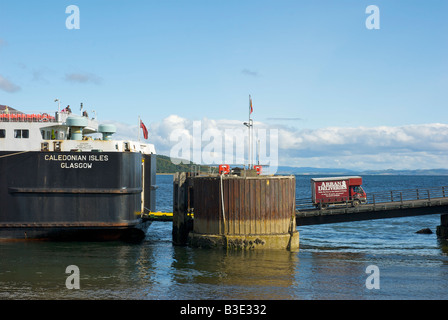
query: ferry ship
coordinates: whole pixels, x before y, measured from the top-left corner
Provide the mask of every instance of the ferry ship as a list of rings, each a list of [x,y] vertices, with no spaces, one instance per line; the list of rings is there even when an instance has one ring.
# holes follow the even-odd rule
[[[112,139],[117,127],[110,124],[99,124],[96,119],[88,117],[87,113],[75,115],[68,107],[51,115],[46,113],[27,114],[0,104],[0,240],[10,239],[85,240],[142,240],[151,222],[144,218],[148,213],[155,210],[156,174],[156,154],[154,145],[138,141]]]

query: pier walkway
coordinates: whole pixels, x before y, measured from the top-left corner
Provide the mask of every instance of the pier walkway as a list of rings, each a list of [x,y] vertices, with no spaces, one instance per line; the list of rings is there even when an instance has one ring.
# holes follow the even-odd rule
[[[438,214],[448,214],[448,186],[420,189],[398,190],[368,194],[367,204],[362,204],[354,207],[349,203],[342,205],[335,206],[324,209],[316,209],[312,204],[310,199],[296,199],[296,225],[300,226],[324,224],[380,219],[425,215]],[[169,212],[150,212],[145,218],[152,221],[161,221],[172,222],[173,217],[173,213]]]
[[[314,208],[310,200],[300,199],[296,199],[296,222],[297,226],[324,224],[345,222],[367,220],[391,218],[425,215],[436,214],[448,214],[448,187],[440,187],[425,189],[419,189],[397,190],[378,193],[373,193],[368,196],[367,204],[359,205],[354,207],[349,203],[324,209],[318,209]]]

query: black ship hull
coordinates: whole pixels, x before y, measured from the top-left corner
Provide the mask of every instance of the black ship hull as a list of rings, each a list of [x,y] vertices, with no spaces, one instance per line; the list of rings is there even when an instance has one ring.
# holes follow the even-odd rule
[[[150,224],[142,214],[142,201],[146,212],[155,210],[155,177],[156,156],[127,152],[0,152],[0,240],[34,239],[57,240],[136,240],[143,239]]]

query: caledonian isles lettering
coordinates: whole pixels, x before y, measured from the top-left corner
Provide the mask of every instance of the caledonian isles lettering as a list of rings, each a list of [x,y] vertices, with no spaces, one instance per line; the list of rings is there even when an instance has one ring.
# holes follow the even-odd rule
[[[51,161],[60,162],[60,167],[63,169],[91,169],[94,162],[105,162],[109,161],[108,155],[64,155],[58,154],[60,155],[54,155],[48,154],[44,156],[44,161]]]

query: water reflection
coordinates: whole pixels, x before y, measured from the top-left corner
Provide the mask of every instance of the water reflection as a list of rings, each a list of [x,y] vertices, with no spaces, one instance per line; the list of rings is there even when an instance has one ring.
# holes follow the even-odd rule
[[[402,297],[411,299],[425,297],[443,298],[447,296],[445,288],[448,284],[446,256],[418,256],[369,254],[358,252],[325,251],[319,252],[304,250],[297,253],[280,250],[258,251],[226,251],[173,246],[167,234],[158,233],[156,228],[155,236],[140,244],[112,243],[62,243],[38,242],[0,243],[0,299],[163,299],[167,300],[224,299],[279,300],[302,299],[378,299]],[[372,263],[381,269],[381,290],[369,290],[365,288],[366,267]],[[65,286],[67,275],[64,268],[73,264],[79,266],[81,290],[68,290]],[[447,248],[445,240],[442,248]]]
[[[0,298],[7,299],[97,299],[120,298],[124,292],[133,290],[132,285],[133,279],[140,274],[135,265],[142,253],[139,246],[120,243],[87,243],[19,242],[17,243],[0,243],[0,247],[2,258],[0,262]],[[68,290],[64,284],[68,276],[64,271],[68,265],[77,265],[80,270],[81,290]]]
[[[194,285],[216,287],[208,298],[231,299],[290,299],[294,297],[289,290],[283,290],[295,286],[295,274],[298,261],[297,253],[293,253],[281,250],[261,251],[232,251],[176,248],[172,268],[173,272],[172,276],[175,283],[189,286]]]
[[[186,247],[175,247],[164,241],[155,245],[150,241],[138,245],[118,243],[0,243],[2,258],[0,264],[0,298],[5,299],[290,299],[295,296],[289,289],[295,286],[298,261],[297,253],[282,251],[227,252],[223,250],[194,249]],[[80,270],[81,290],[68,290],[65,286],[67,275],[64,269],[69,265],[77,265]]]
[[[445,256],[448,255],[448,239],[437,239],[437,242],[438,246],[442,252]]]

